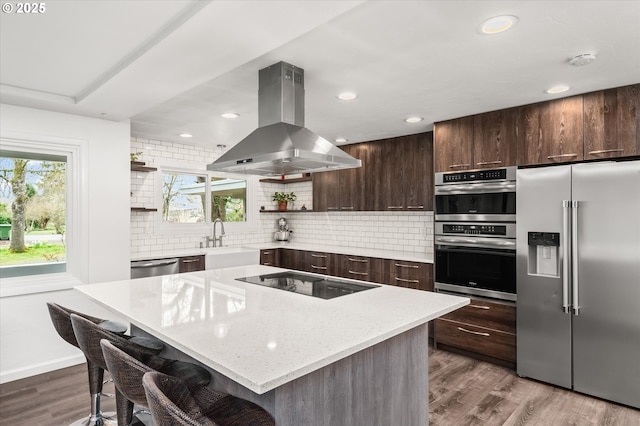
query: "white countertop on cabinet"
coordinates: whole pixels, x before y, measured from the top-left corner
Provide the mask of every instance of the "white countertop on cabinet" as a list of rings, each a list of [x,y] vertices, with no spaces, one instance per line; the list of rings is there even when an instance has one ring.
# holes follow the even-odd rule
[[[341,254],[398,260],[411,261],[427,263],[433,263],[433,258],[432,254],[413,252],[398,251],[379,249],[359,248],[338,246],[285,242],[271,242],[265,243],[241,245],[245,247],[258,249],[283,248],[297,250],[314,251]],[[143,260],[202,255],[206,254],[206,249],[197,248],[193,248],[149,253],[139,253],[132,257],[131,261]]]
[[[125,317],[135,326],[153,335],[258,394],[267,392],[281,385],[427,322],[468,304],[470,299],[380,284],[377,288],[327,300],[247,283],[235,278],[277,272],[283,269],[259,265],[246,266],[78,286],[76,290],[108,309]]]

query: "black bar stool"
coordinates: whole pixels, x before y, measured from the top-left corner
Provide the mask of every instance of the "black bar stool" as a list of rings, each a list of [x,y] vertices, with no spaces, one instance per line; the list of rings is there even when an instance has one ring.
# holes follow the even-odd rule
[[[274,426],[275,422],[271,415],[265,410],[252,402],[223,393],[212,390],[206,387],[191,388],[183,380],[158,372],[148,372],[143,377],[143,384],[151,411],[154,424],[162,426],[167,425],[173,425],[192,426],[196,425],[213,426],[217,425],[258,426]]]
[[[132,422],[134,404],[148,410],[149,409],[144,389],[142,383],[142,378],[145,373],[152,371],[157,371],[183,379],[191,386],[199,387],[207,385],[212,377],[205,368],[192,363],[168,359],[139,352],[135,346],[130,344],[124,345],[120,342],[114,342],[103,338],[100,343],[107,367],[113,378],[117,391],[117,408],[118,424],[128,424]]]
[[[72,327],[71,318],[71,314],[80,316],[102,328],[110,332],[118,334],[124,334],[128,327],[124,324],[87,315],[51,302],[46,302],[52,322],[57,333],[67,342],[75,347],[80,348]],[[104,371],[101,367],[93,363],[87,357],[87,364],[89,385],[91,397],[91,411],[89,417],[80,419],[72,424],[74,425],[93,426],[108,423],[108,416],[101,413],[100,406],[100,398],[102,391]],[[112,415],[116,413],[109,413]]]

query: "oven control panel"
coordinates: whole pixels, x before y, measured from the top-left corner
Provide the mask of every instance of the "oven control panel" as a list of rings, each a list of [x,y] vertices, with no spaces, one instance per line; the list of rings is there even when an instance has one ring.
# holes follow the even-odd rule
[[[435,235],[471,235],[497,237],[510,238],[515,238],[515,223],[465,223],[457,222],[451,223],[435,222]]]
[[[440,172],[435,174],[435,185],[452,184],[470,182],[503,181],[515,181],[516,167],[511,166],[511,167],[492,169],[484,169],[467,171],[453,172]]]

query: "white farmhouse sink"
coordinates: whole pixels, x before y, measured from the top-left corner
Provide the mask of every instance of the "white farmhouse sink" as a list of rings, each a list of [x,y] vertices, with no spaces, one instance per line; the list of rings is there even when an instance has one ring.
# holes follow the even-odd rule
[[[205,269],[214,269],[241,266],[255,264],[259,264],[260,254],[259,250],[257,249],[242,247],[218,247],[212,248],[204,249],[205,259]]]

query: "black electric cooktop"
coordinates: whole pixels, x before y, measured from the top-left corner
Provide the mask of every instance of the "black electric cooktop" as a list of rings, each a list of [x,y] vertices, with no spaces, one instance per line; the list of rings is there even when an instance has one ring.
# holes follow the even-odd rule
[[[380,286],[367,284],[348,282],[330,278],[316,276],[290,271],[240,278],[237,278],[237,280],[301,294],[324,299],[330,299],[374,288]]]

